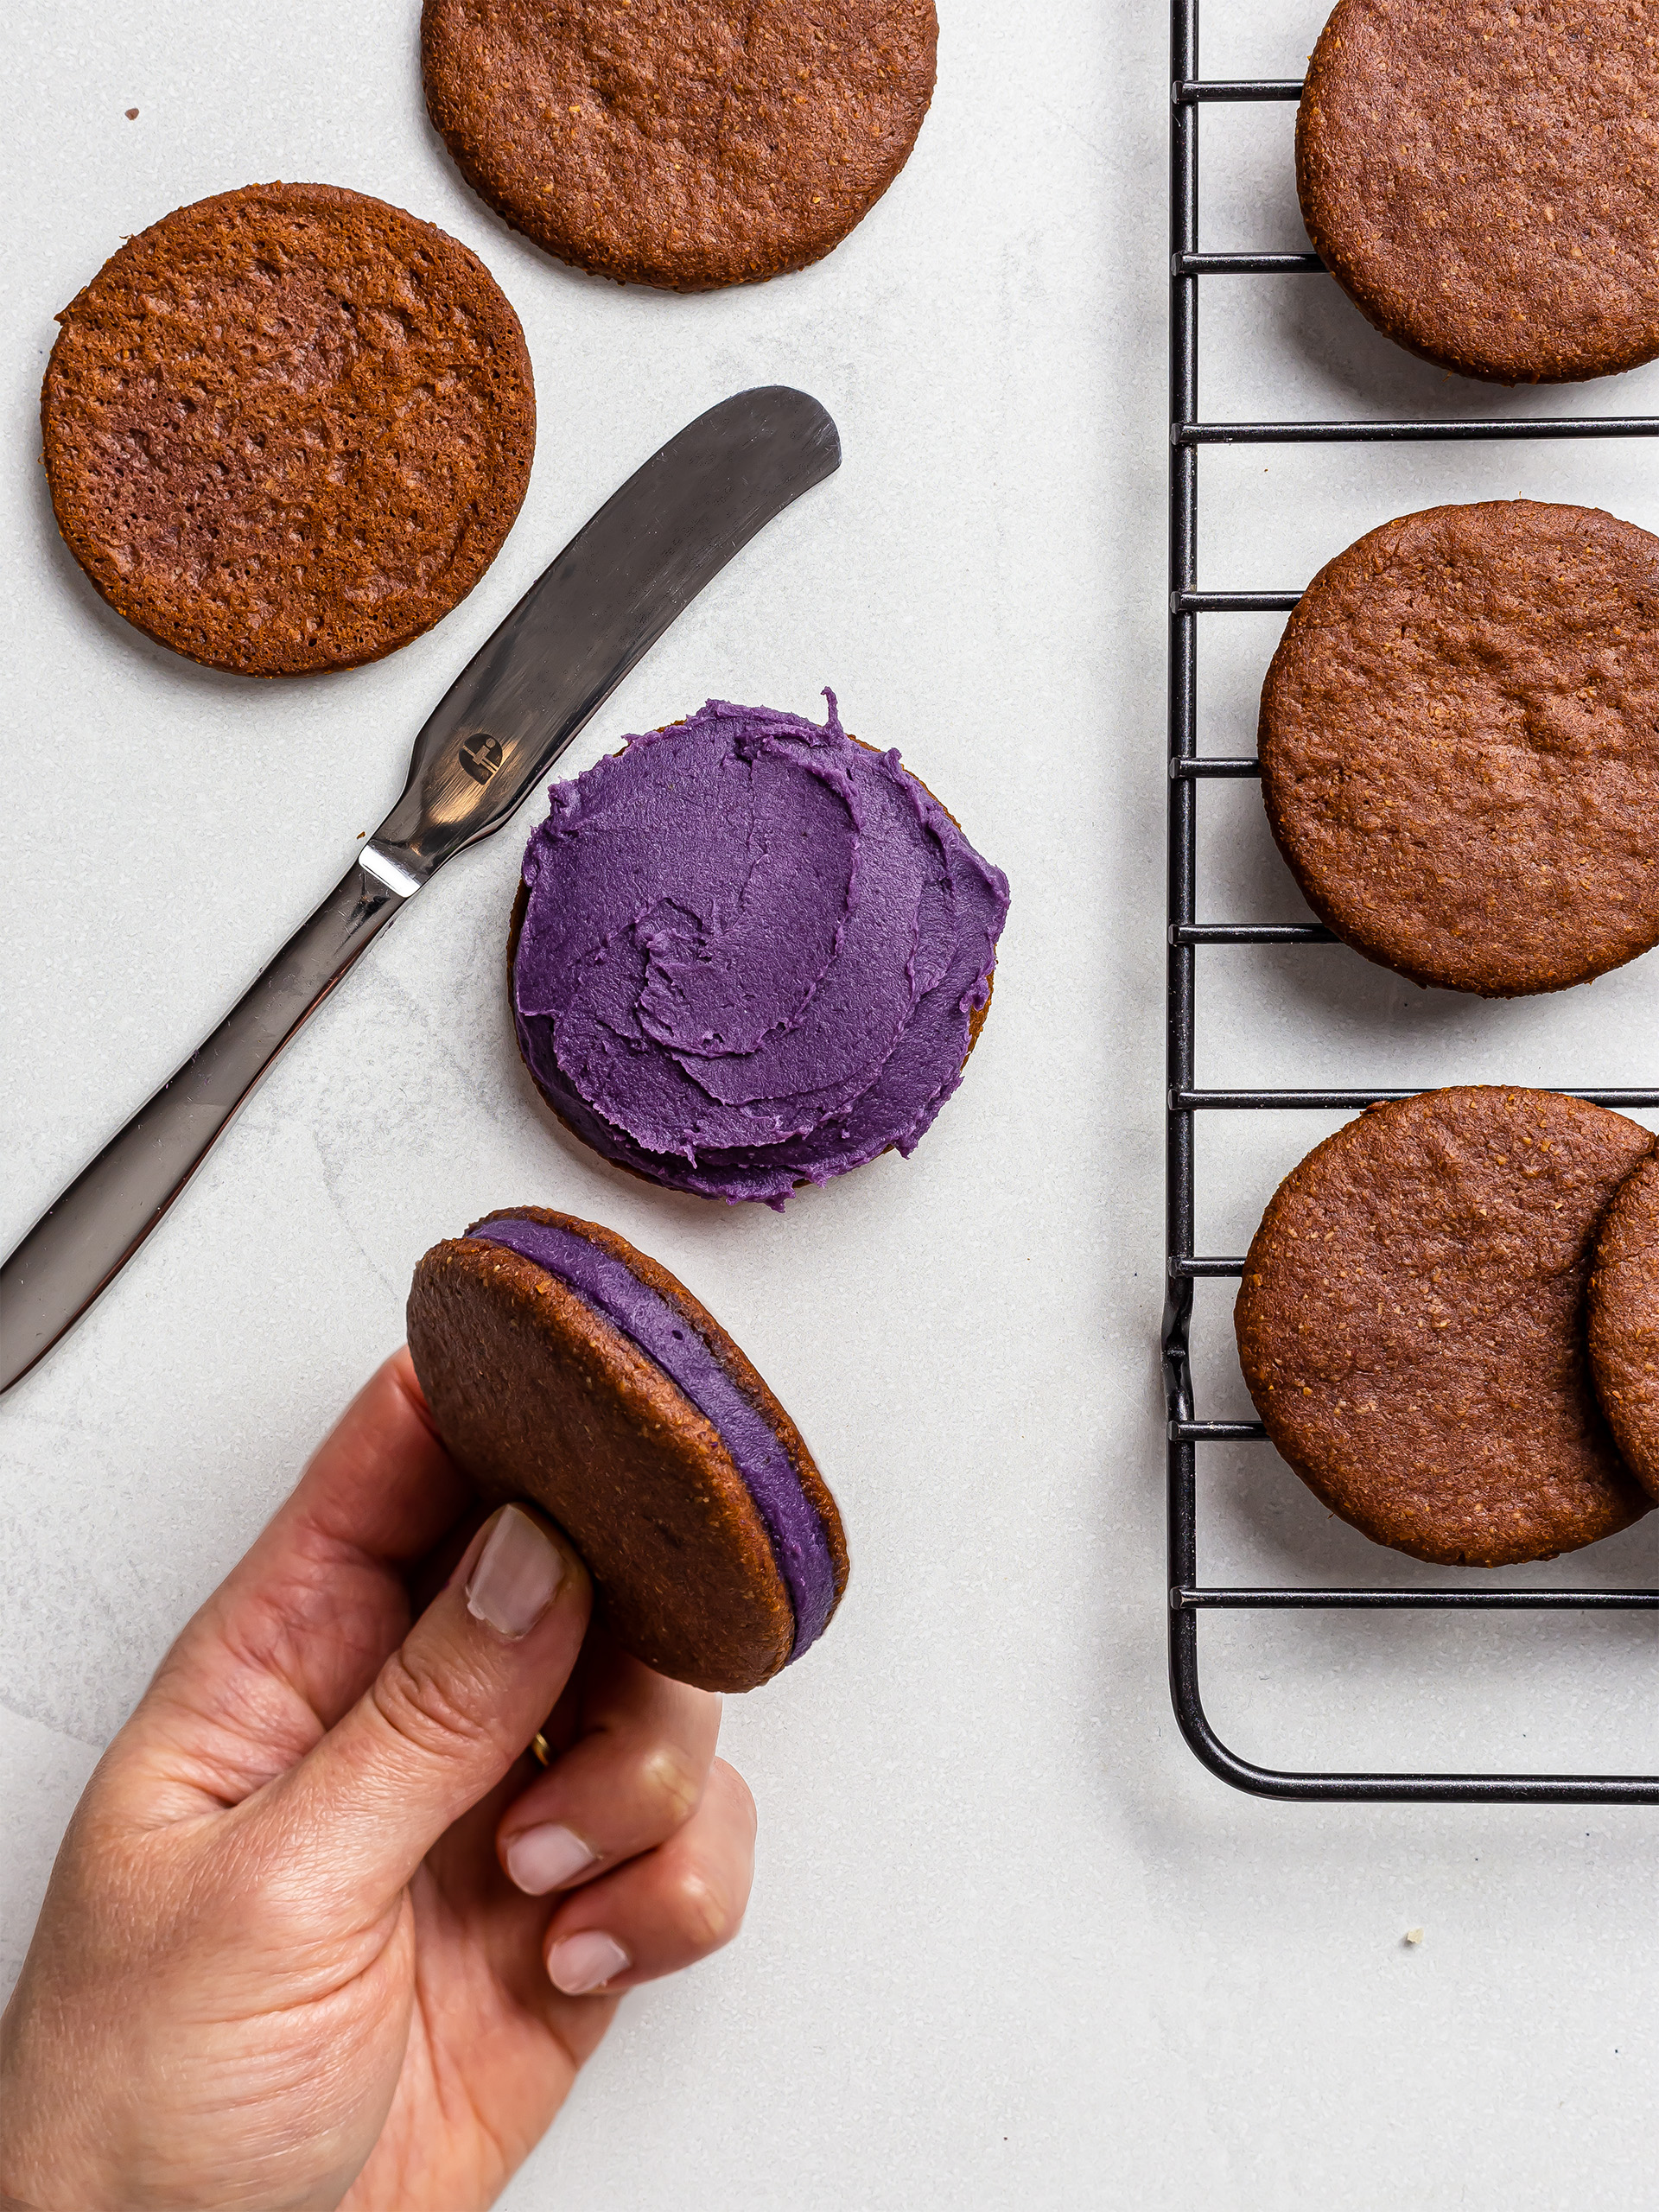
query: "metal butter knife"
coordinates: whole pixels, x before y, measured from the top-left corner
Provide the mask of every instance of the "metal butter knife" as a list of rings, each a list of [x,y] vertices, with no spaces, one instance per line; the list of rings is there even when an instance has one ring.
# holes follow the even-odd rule
[[[458,677],[416,738],[405,791],[337,887],[270,963],[221,1024],[55,1201],[0,1268],[0,1392],[10,1388],[73,1325],[149,1234],[278,1052],[379,933],[450,856],[502,827],[613,690],[702,588],[767,522],[840,464],[836,424],[815,399],[784,386],[740,392],[696,419],[647,461],[567,545]]]

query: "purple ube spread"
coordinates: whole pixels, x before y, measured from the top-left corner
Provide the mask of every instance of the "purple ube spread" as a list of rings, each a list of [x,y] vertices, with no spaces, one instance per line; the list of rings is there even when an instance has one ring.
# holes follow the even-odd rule
[[[523,871],[529,894],[512,973],[515,1019],[525,1064],[562,1116],[596,1149],[669,1186],[721,1199],[781,1201],[801,1179],[821,1183],[895,1146],[908,1155],[960,1078],[973,1014],[984,1006],[1009,895],[1005,876],[982,859],[893,752],[879,755],[847,738],[829,692],[828,723],[713,701],[687,722],[638,736],[573,782],[553,786],[550,819],[531,836]]]
[[[625,1263],[575,1232],[530,1218],[498,1218],[469,1228],[467,1237],[504,1245],[544,1268],[597,1310],[664,1372],[715,1428],[755,1502],[794,1611],[796,1630],[791,1662],[822,1634],[835,1605],[834,1567],[823,1526],[778,1436],[738,1387],[682,1313],[639,1280]]]

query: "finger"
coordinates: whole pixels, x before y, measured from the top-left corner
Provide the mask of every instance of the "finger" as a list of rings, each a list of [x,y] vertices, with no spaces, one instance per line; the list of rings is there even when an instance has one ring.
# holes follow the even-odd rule
[[[696,1813],[669,1841],[575,1891],[556,1910],[543,1944],[548,1973],[556,1987],[570,1995],[615,1993],[695,1963],[730,1941],[741,1925],[752,1884],[755,1830],[754,1803],[742,1778],[724,1761],[715,1760]]]
[[[327,1868],[329,1884],[359,1901],[396,1894],[444,1832],[504,1778],[557,1699],[576,1659],[589,1618],[592,1590],[585,1567],[556,1530],[528,1506],[509,1505],[496,1512],[479,1532],[451,1583],[423,1614],[359,1701],[302,1763],[271,1785],[259,1809],[260,1848],[268,1847],[272,1823],[307,1865]]]
[[[500,1822],[496,1845],[502,1866],[520,1891],[538,1896],[592,1876],[669,1838],[691,1817],[702,1800],[719,1732],[721,1702],[715,1695],[665,1679],[596,1635],[585,1655],[580,1715],[575,1738],[512,1804]]]
[[[378,1561],[404,1567],[421,1557],[439,1540],[470,1494],[438,1436],[405,1345],[384,1362],[314,1455],[294,1492],[276,1516],[267,1535],[277,1544],[291,1543],[302,1530],[349,1547]]]
[[[130,1734],[138,1747],[175,1749],[184,1771],[219,1802],[235,1802],[300,1758],[357,1700],[408,1630],[410,1607],[404,1575],[474,1508],[471,1492],[436,1436],[405,1349],[386,1362],[352,1403],[250,1552],[194,1618],[167,1656]]]

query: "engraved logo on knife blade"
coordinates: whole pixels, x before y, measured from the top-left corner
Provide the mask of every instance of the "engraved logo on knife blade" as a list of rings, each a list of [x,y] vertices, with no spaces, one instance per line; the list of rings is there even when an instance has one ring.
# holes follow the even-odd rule
[[[459,749],[459,760],[463,768],[480,786],[487,784],[501,766],[504,757],[503,748],[499,741],[487,733],[478,733],[467,740]]]

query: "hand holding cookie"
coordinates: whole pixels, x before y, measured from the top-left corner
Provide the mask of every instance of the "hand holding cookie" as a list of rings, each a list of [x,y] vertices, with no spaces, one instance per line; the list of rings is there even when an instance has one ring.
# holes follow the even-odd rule
[[[0,2030],[0,2193],[38,2209],[350,2206],[353,2212],[457,2212],[490,2203],[554,2117],[625,1989],[705,1956],[735,1932],[750,1887],[754,1812],[741,1778],[714,1757],[719,1700],[656,1675],[589,1630],[591,1586],[582,1563],[531,1510],[508,1505],[484,1521],[434,1430],[404,1353],[363,1390],[247,1557],[190,1623],[93,1777],[61,1850],[27,1963]],[[551,1764],[543,1774],[524,1751],[543,1722]]]

